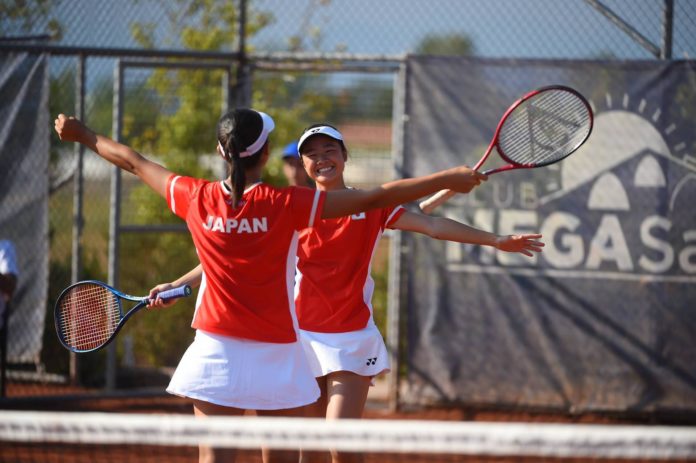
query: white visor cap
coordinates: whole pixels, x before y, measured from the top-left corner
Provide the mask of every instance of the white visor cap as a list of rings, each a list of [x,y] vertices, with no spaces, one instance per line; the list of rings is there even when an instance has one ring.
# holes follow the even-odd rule
[[[343,142],[343,138],[340,132],[332,127],[326,126],[319,126],[310,129],[303,133],[299,140],[297,149],[299,153],[301,153],[304,142],[314,135],[325,135],[336,140]]]
[[[262,130],[257,140],[249,146],[248,146],[244,152],[240,152],[240,157],[247,157],[252,155],[257,152],[261,149],[268,139],[270,132],[274,131],[275,125],[273,119],[267,114],[263,112],[255,111],[261,116],[263,123]]]
[[[249,146],[243,151],[239,153],[240,158],[252,156],[252,155],[260,150],[268,139],[270,132],[274,131],[275,125],[273,119],[266,113],[253,110],[261,116],[263,125],[262,130],[256,141]],[[226,152],[218,140],[218,145],[224,154]]]

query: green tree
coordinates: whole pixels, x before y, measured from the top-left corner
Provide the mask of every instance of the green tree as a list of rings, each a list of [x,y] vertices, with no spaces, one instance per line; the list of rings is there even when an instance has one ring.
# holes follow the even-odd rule
[[[59,40],[62,34],[62,26],[58,20],[51,15],[52,0],[2,0],[0,3],[0,18],[4,18],[0,23],[0,36],[7,36],[28,35],[40,37],[44,35],[53,40]]]
[[[348,118],[352,120],[385,121],[391,120],[393,99],[393,79],[359,78],[353,84],[346,88],[331,92],[333,101],[328,116],[328,120],[339,125]]]
[[[215,154],[216,140],[215,129],[222,107],[222,71],[203,69],[160,69],[149,70],[142,79],[141,94],[126,102],[123,132],[125,141],[141,152],[151,155],[177,173],[213,179],[218,175],[205,160],[212,160],[213,165],[221,166],[222,162]],[[237,43],[237,2],[212,1],[191,2],[179,0],[166,3],[169,35],[162,35],[158,25],[143,23],[134,24],[131,29],[133,36],[142,47],[153,47],[178,42],[177,46],[191,50],[234,50]],[[138,293],[160,282],[170,281],[199,263],[190,236],[180,233],[141,233],[135,237],[128,235],[121,240],[121,285],[125,291]],[[271,138],[272,146],[281,147],[297,136],[308,120],[323,119],[330,105],[329,97],[314,94],[315,90],[306,80],[290,73],[255,73],[251,106],[272,114],[277,124]],[[135,351],[139,363],[155,365],[175,365],[192,338],[193,332],[189,326],[193,309],[193,300],[177,303],[169,310],[149,312],[146,316],[136,317],[126,329],[134,333]],[[124,174],[125,201],[122,207],[124,221],[145,224],[183,223],[170,212],[162,199]],[[248,15],[247,33],[250,38],[275,18],[269,13],[251,10]],[[280,168],[270,169],[270,180],[275,181],[273,175],[280,175]]]
[[[463,56],[470,56],[474,54],[475,50],[474,43],[467,35],[452,33],[450,34],[428,35],[422,39],[416,47],[415,52],[419,54],[436,55]]]

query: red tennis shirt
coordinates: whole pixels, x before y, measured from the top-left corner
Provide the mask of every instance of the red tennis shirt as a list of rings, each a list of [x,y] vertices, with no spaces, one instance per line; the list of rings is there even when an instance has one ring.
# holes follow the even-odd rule
[[[260,183],[251,186],[244,192],[241,205],[236,209],[232,207],[230,195],[222,182],[213,182],[182,176],[171,176],[167,185],[167,201],[171,210],[186,221],[203,268],[204,275],[191,327],[213,333],[273,343],[288,343],[296,341],[296,325],[294,316],[293,285],[299,231],[314,225],[322,210],[325,193],[302,187],[276,188]]]
[[[300,234],[300,245],[298,249],[298,271],[295,291],[297,314],[300,328],[309,331],[329,333],[355,331],[364,328],[372,316],[372,298],[374,282],[370,274],[372,257],[383,231],[396,221],[406,210],[400,206],[394,208],[377,209],[347,217],[320,220],[312,229],[303,230]]]

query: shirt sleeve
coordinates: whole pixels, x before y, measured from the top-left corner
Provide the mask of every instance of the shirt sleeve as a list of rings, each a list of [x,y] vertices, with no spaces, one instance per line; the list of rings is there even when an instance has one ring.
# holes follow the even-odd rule
[[[0,274],[10,274],[18,276],[18,268],[15,248],[12,242],[7,240],[2,240],[0,243]]]
[[[299,230],[313,227],[321,218],[321,214],[326,196],[326,192],[304,187],[289,187],[291,191],[291,210],[295,229]]]
[[[395,206],[397,207],[389,208],[385,209],[385,220],[383,228],[392,228],[392,226],[407,210],[402,206]]]
[[[167,182],[166,200],[169,207],[173,213],[185,220],[187,216],[191,200],[201,181],[198,179],[176,175],[171,175]]]

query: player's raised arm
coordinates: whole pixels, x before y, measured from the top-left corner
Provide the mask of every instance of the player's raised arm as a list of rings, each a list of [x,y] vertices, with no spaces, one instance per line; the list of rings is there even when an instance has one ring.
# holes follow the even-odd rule
[[[399,230],[410,231],[421,233],[436,239],[487,246],[491,246],[502,251],[518,253],[531,257],[536,253],[541,252],[544,245],[541,234],[499,235],[469,226],[451,219],[440,217],[435,217],[413,212],[404,212],[393,224],[391,228]]]
[[[464,166],[460,166],[426,176],[393,181],[372,189],[364,190],[345,189],[328,192],[322,213],[322,218],[332,218],[344,216],[377,208],[391,207],[410,202],[430,194],[441,189],[449,189],[461,193],[468,193],[483,181],[487,180],[487,176]]]
[[[160,165],[147,159],[131,148],[102,135],[98,135],[78,119],[59,114],[55,121],[55,129],[61,141],[71,141],[80,143],[87,147],[112,164],[137,176],[157,193],[166,198],[166,182],[172,173]]]

